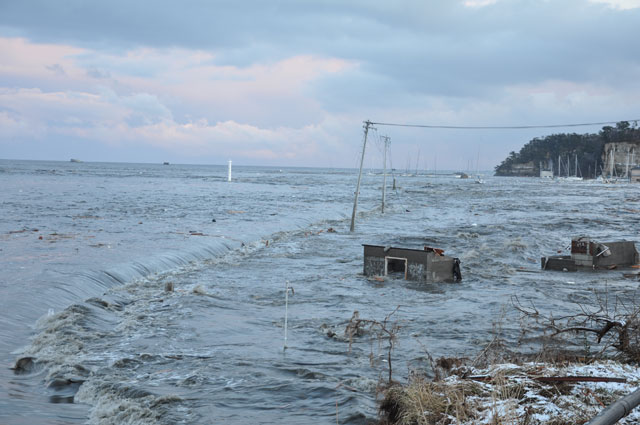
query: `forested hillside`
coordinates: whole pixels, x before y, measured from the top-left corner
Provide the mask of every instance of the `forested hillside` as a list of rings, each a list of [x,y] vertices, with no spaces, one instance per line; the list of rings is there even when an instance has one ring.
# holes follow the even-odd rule
[[[512,151],[506,159],[495,168],[495,176],[522,176],[526,175],[535,176],[539,175],[541,163],[543,169],[549,169],[553,171],[554,175],[558,175],[558,157],[561,158],[562,165],[561,174],[566,172],[565,167],[568,159],[573,168],[576,154],[577,154],[579,169],[584,177],[594,177],[594,170],[598,169],[598,175],[605,159],[604,147],[610,143],[640,143],[640,129],[635,121],[632,125],[628,121],[617,122],[616,127],[606,126],[597,134],[589,134],[563,133],[550,135],[543,138],[535,138],[530,141],[517,153]]]

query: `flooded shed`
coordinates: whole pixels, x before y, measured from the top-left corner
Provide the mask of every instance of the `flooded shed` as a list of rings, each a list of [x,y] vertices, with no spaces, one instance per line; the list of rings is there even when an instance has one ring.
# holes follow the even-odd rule
[[[640,259],[640,255],[633,241],[621,241],[601,243],[594,241],[587,237],[578,237],[571,240],[571,251],[570,255],[560,255],[541,257],[541,266],[543,270],[577,271],[579,269],[610,269],[618,267],[627,267],[638,264]]]
[[[397,275],[403,279],[424,282],[455,282],[461,280],[460,261],[456,258],[444,255],[444,251],[440,249],[427,247],[423,249],[413,249],[363,244],[364,250],[364,275],[369,276],[378,276]]]

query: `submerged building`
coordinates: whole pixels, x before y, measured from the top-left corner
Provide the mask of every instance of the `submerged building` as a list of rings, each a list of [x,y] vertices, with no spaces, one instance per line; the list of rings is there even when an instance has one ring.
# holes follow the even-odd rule
[[[541,266],[543,270],[576,271],[580,269],[609,269],[619,267],[627,267],[638,264],[640,259],[640,255],[633,241],[621,241],[601,243],[594,241],[587,237],[578,237],[571,240],[571,254],[550,256],[541,258]]]
[[[462,279],[459,259],[444,255],[444,251],[440,249],[427,247],[423,249],[414,249],[390,247],[364,244],[364,275],[369,276],[382,276],[395,275],[403,279],[424,282],[456,282]]]

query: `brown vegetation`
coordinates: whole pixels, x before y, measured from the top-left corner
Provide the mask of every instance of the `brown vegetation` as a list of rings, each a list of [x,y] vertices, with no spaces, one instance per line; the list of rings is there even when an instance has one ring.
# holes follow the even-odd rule
[[[525,307],[514,296],[513,307],[521,313],[522,337],[520,341],[538,341],[539,352],[521,353],[514,349],[518,342],[507,344],[500,336],[499,324],[494,327],[495,337],[475,359],[441,358],[434,361],[428,353],[434,378],[428,381],[420,371],[411,375],[409,382],[405,385],[389,382],[379,404],[381,425],[515,424],[520,425],[551,424],[555,425],[584,424],[606,406],[633,390],[640,382],[640,306],[634,302],[625,302],[617,299],[609,306],[606,296],[598,296],[595,309],[580,305],[576,314],[559,317],[541,315],[534,305]],[[625,423],[635,423],[640,417],[630,415]]]

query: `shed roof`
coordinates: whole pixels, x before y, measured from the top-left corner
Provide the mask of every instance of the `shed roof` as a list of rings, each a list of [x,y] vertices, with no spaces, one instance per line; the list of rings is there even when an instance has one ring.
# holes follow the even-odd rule
[[[362,244],[362,246],[374,247],[379,248],[387,248],[398,250],[412,251],[421,252],[427,252],[423,249],[405,248],[400,247],[388,246],[378,245],[366,244]]]

